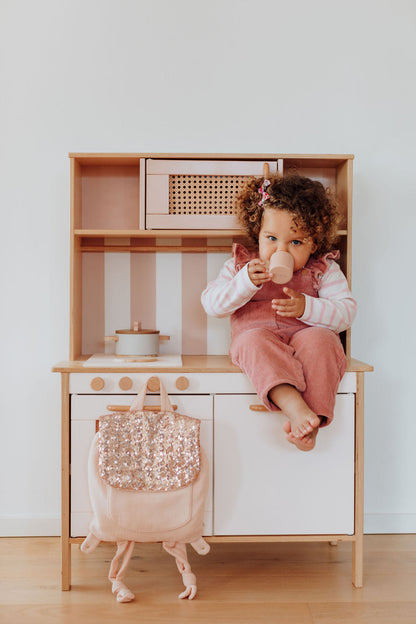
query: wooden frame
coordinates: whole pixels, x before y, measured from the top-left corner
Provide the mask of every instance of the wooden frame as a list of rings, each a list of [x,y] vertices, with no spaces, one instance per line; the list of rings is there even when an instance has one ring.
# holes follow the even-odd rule
[[[253,161],[275,162],[282,173],[295,169],[305,174],[320,178],[334,186],[345,211],[341,231],[342,267],[351,285],[352,155],[252,154],[85,154],[71,153],[71,234],[70,255],[70,348],[69,361],[56,365],[53,370],[61,374],[62,400],[62,532],[61,544],[62,564],[62,590],[69,590],[71,585],[71,545],[83,540],[70,536],[70,374],[80,372],[119,373],[121,369],[86,369],[82,366],[87,355],[83,350],[83,314],[84,300],[83,284],[86,274],[85,259],[89,254],[118,253],[180,252],[185,253],[228,252],[232,241],[242,238],[238,229],[182,229],[183,225],[175,229],[157,230],[146,229],[146,185],[147,167],[150,160],[181,161],[181,166],[192,161]],[[206,539],[211,542],[302,542],[327,541],[331,543],[344,541],[352,543],[352,580],[355,587],[363,587],[363,482],[364,388],[364,373],[373,370],[371,366],[352,360],[350,350],[350,331],[345,335],[345,346],[349,364],[348,370],[356,374],[357,386],[355,397],[355,527],[353,535],[309,535],[213,536]],[[93,203],[102,196],[102,189],[93,176],[104,178],[107,172],[114,176],[117,189],[117,167],[126,178],[129,191],[124,192],[128,208],[123,218],[109,227]],[[184,356],[182,369],[156,369],[160,372],[186,373],[239,372],[225,356]],[[141,367],[135,372],[155,372],[152,368]],[[210,239],[218,239],[213,246],[209,244]],[[83,217],[88,210],[88,220]]]
[[[61,586],[62,590],[69,590],[71,584],[70,517],[70,406],[69,383],[69,373],[62,373],[61,376],[61,478]]]

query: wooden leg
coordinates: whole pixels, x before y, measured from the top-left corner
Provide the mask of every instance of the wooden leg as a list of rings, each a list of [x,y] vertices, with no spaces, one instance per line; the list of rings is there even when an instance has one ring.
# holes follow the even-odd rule
[[[352,561],[353,565],[352,576],[353,585],[358,588],[363,586],[363,525],[364,503],[364,373],[357,373],[357,384],[355,410],[355,541],[353,544],[353,552]]]
[[[70,452],[69,454],[70,442],[69,391],[69,373],[61,373],[62,410],[61,421],[61,524],[61,588],[64,592],[70,590],[71,584],[71,546],[69,541],[70,535]]]
[[[61,536],[61,591],[67,591],[71,589],[71,544],[65,539]]]
[[[357,588],[363,587],[363,535],[359,536],[356,536],[356,540],[353,544],[352,560],[353,570],[352,575],[352,579],[353,585]]]

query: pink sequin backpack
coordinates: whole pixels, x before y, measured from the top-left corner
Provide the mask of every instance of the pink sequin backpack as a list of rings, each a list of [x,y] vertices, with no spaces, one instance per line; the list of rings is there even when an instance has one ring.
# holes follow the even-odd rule
[[[192,571],[187,557],[186,544],[190,543],[199,554],[209,553],[209,546],[202,537],[204,512],[209,480],[208,460],[199,442],[200,420],[174,412],[164,386],[160,383],[161,411],[144,411],[144,404],[147,388],[146,382],[132,404],[128,412],[117,412],[100,417],[100,427],[91,444],[88,465],[89,494],[93,512],[88,535],[80,547],[84,553],[91,553],[101,541],[117,542],[117,550],[110,566],[109,579],[112,584],[112,590],[119,602],[128,602],[134,599],[134,595],[122,581],[136,542],[162,542],[164,549],[174,557],[186,589],[178,597],[193,599],[197,592],[196,578]]]

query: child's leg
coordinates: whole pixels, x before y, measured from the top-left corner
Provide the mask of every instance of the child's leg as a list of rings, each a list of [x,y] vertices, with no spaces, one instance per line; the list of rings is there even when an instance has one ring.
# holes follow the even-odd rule
[[[265,329],[255,329],[245,331],[233,339],[230,351],[233,362],[239,366],[251,380],[260,399],[269,410],[281,409],[290,421],[292,435],[299,439],[311,433],[319,426],[320,420],[304,401],[301,394],[306,388],[302,367],[301,363],[294,357],[294,349],[272,331]]]
[[[230,350],[231,359],[250,379],[260,399],[269,410],[276,410],[277,406],[270,397],[270,391],[282,384],[288,385],[293,388],[298,395],[306,389],[301,363],[293,357],[294,349],[269,330],[265,329],[252,329],[241,333],[233,338]]]
[[[338,335],[331,331],[323,328],[309,327],[298,332],[292,336],[290,343],[295,350],[294,357],[301,363],[306,384],[306,388],[302,395],[304,400],[312,411],[322,418],[322,425],[329,424],[333,417],[336,396],[339,384],[346,369],[346,357]]]
[[[313,389],[307,388],[303,368],[304,361],[309,368],[317,359],[321,348],[326,351],[325,345],[320,345],[320,336],[323,331],[324,343],[332,342],[341,349],[338,357],[345,360],[345,356],[338,338],[332,331],[315,328],[306,328],[294,334],[288,345],[271,331],[266,329],[256,329],[245,331],[234,338],[230,350],[232,361],[242,369],[252,382],[260,399],[269,410],[281,409],[290,420],[284,427],[290,441],[302,450],[310,450],[314,447],[316,437],[321,421],[321,414],[328,418],[329,411],[314,411],[313,405],[321,406],[316,402]],[[308,400],[309,394],[312,394],[313,403],[309,404]],[[335,386],[336,395],[341,373]],[[307,331],[304,341],[298,339]],[[327,333],[332,335],[326,342],[325,338]],[[319,389],[319,397],[323,394]],[[312,387],[314,382],[310,379]],[[322,370],[322,365],[317,370]]]
[[[346,369],[346,358],[338,335],[327,329],[310,327],[297,333],[291,338],[291,344],[295,349],[295,357],[302,363],[306,384],[306,390],[301,394],[304,400],[310,408],[319,418],[322,426],[329,424],[333,418],[334,406],[339,383]],[[314,448],[319,426],[300,439],[294,435],[291,421],[284,424],[288,440],[302,450],[307,451]]]

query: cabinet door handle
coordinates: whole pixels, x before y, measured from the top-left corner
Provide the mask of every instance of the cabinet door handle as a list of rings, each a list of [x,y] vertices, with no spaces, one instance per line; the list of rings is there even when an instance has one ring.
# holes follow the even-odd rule
[[[252,411],[269,411],[264,405],[258,404],[251,404],[248,408]]]
[[[261,404],[252,404],[248,407],[252,411],[263,412],[267,412],[271,411],[263,405]],[[273,411],[281,412],[281,410],[277,408],[276,410]]]
[[[109,411],[127,412],[130,410],[130,406],[124,405],[107,405],[106,409]],[[145,411],[151,411],[156,412],[161,411],[161,405],[149,405],[143,407],[144,412]],[[177,405],[172,405],[172,408],[175,412],[177,409]]]

